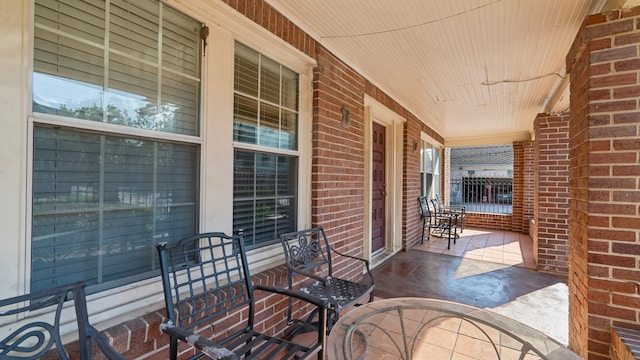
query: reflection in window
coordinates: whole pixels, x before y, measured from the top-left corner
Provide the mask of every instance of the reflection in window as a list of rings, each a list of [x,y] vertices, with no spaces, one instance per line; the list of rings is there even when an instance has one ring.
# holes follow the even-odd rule
[[[267,243],[273,243],[282,233],[296,230],[297,159],[293,157],[237,150],[235,154],[234,163],[234,230],[243,229],[246,243],[250,246],[255,246]]]
[[[296,150],[297,146],[298,94],[298,74],[249,48],[236,42],[234,80],[235,88],[234,103],[234,130],[233,137],[234,141],[280,149]]]
[[[184,145],[84,133],[68,130],[39,127],[34,128],[32,258],[32,291],[81,280],[90,285],[98,285],[126,278],[138,279],[155,275],[156,265],[153,244],[163,241],[172,241],[193,234],[195,230],[197,157],[195,146]]]
[[[234,79],[234,100],[233,137],[236,147],[234,158],[234,196],[233,230],[243,229],[247,246],[256,247],[275,242],[282,233],[296,230],[298,158],[291,150],[297,150],[298,102],[298,74],[242,44],[236,43]]]
[[[198,117],[200,82],[200,24],[155,0],[132,1],[114,0],[109,2],[73,2],[69,5],[54,1],[36,1],[33,94],[33,111],[94,121],[104,122],[152,130],[198,136]],[[109,19],[109,26],[105,28],[105,19]]]

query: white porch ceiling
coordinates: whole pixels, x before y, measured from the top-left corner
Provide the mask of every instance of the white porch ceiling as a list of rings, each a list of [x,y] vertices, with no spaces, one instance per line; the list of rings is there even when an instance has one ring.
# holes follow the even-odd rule
[[[446,146],[491,144],[530,139],[533,129],[533,121],[538,113],[563,111],[569,108],[568,81],[565,71],[565,57],[586,15],[606,10],[639,5],[639,0],[364,0],[265,0],[331,51],[444,137]]]

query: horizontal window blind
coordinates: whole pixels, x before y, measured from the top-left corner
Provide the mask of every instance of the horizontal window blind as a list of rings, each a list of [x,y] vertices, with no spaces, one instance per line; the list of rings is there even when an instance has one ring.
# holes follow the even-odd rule
[[[87,120],[107,122],[140,128],[195,136],[199,135],[200,59],[200,23],[156,0],[112,0],[107,3],[103,0],[37,0],[35,6],[33,111],[73,117]],[[102,111],[103,116],[87,116],[88,111],[94,115]]]
[[[298,74],[240,43],[236,43],[235,51],[234,86],[235,91],[234,102],[234,141],[265,146],[277,149],[297,150],[298,84]]]
[[[297,157],[236,150],[234,161],[234,232],[243,228],[245,241],[250,248],[277,242],[280,234],[296,230],[297,194]]]
[[[197,193],[197,146],[79,132],[65,129],[36,126],[34,130],[33,175],[32,291],[40,290],[82,279],[95,290],[156,275],[157,265],[154,244],[161,241],[173,241],[192,234],[196,231]]]

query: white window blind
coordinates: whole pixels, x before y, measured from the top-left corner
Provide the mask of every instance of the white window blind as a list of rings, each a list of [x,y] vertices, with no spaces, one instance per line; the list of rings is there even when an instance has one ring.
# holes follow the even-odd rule
[[[86,281],[90,286],[126,279],[132,280],[151,276],[156,268],[156,256],[153,244],[162,241],[173,241],[195,233],[197,156],[196,148],[192,146],[140,140],[42,127],[36,127],[34,133],[32,260],[32,291],[80,280]]]
[[[234,157],[234,200],[233,223],[234,230],[243,229],[248,247],[256,247],[277,242],[281,233],[297,230],[297,199],[298,157],[296,151],[298,147],[298,74],[240,43],[236,43],[234,77],[234,129],[233,136],[236,146]]]
[[[198,195],[200,72],[200,23],[155,0],[35,0],[33,107],[34,117],[33,148],[31,292],[80,280],[87,282],[91,293],[157,275],[155,242],[174,241],[197,232]],[[127,133],[103,133],[101,127],[91,128],[96,121],[150,130],[155,134],[147,138],[136,138]],[[58,115],[56,128],[40,121],[40,113]],[[193,142],[179,142],[167,137],[171,133],[193,136]],[[72,119],[88,120],[79,130]]]
[[[198,136],[199,114],[201,24],[156,0],[111,0],[108,7],[103,0],[37,0],[35,7],[35,17],[33,107],[34,111],[118,124],[147,129]],[[116,108],[120,116],[112,118],[106,110]]]

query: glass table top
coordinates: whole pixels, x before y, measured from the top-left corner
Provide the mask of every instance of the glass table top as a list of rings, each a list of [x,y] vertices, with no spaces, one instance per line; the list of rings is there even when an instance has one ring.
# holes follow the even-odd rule
[[[582,358],[560,343],[540,332],[516,321],[490,311],[453,302],[424,298],[392,298],[372,302],[355,308],[342,316],[334,326],[328,338],[326,351],[328,360],[375,359],[502,359],[548,359],[569,360]]]

